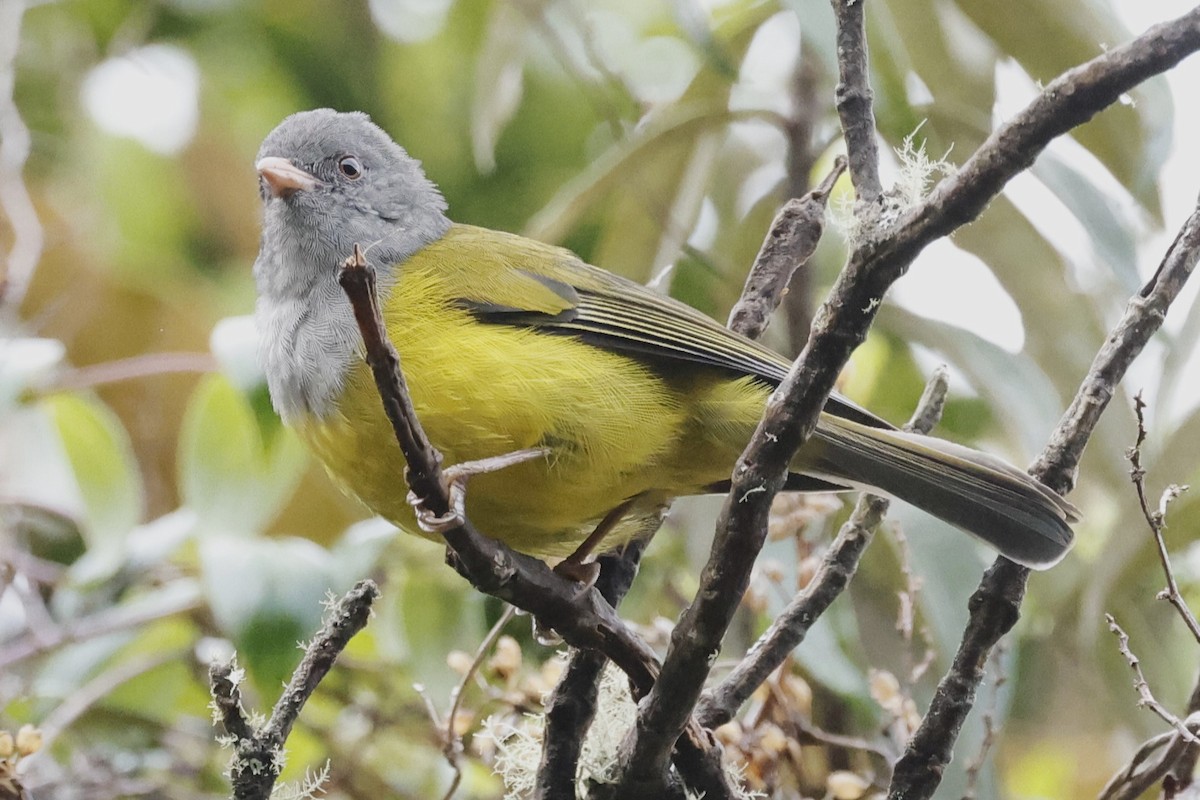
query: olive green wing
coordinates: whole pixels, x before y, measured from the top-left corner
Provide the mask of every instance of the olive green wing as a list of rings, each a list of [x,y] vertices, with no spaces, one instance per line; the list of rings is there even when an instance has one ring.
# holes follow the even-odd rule
[[[783,380],[791,365],[788,360],[768,348],[731,331],[694,308],[653,291],[640,284],[586,264],[566,250],[514,236],[486,232],[491,250],[486,258],[506,264],[497,276],[494,268],[485,271],[493,275],[465,292],[459,303],[485,322],[532,327],[548,333],[571,335],[609,349],[620,350],[658,360],[692,362],[757,377],[773,387]],[[890,429],[894,426],[835,392],[828,400],[825,411],[874,427]],[[462,236],[469,235],[466,226],[456,226]]]

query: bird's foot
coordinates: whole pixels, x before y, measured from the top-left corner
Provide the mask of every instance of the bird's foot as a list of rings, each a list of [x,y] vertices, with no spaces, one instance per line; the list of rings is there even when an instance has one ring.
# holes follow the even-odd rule
[[[576,549],[573,553],[554,567],[554,572],[583,584],[580,590],[587,590],[594,585],[600,573],[601,568],[599,563],[593,560],[593,554],[638,498],[634,496],[624,501],[608,512],[592,532]]]
[[[553,569],[558,574],[583,584],[583,589],[591,588],[595,583],[600,573],[601,567],[599,563],[594,561],[585,562],[572,556],[557,564]]]
[[[505,468],[548,455],[550,451],[544,447],[519,450],[493,457],[463,462],[444,468],[441,473],[441,481],[449,499],[450,508],[446,514],[436,514],[427,508],[424,499],[409,490],[406,501],[414,508],[418,525],[424,532],[440,535],[465,523],[466,482],[473,476],[498,471]]]

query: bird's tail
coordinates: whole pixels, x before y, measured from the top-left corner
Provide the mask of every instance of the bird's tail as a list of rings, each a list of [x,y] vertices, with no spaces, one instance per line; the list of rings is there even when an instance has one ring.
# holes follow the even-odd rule
[[[837,483],[848,484],[903,500],[987,542],[1010,560],[1034,569],[1045,569],[1057,563],[1070,548],[1074,536],[1069,524],[1080,519],[1074,506],[1029,475],[995,457],[936,438],[877,428],[824,414],[812,439],[819,443],[817,464],[805,465],[803,472]]]

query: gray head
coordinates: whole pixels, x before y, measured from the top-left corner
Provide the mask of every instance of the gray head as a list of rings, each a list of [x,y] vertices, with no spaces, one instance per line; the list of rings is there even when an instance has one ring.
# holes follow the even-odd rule
[[[290,240],[313,255],[328,259],[332,267],[346,258],[355,242],[370,250],[376,265],[387,265],[400,261],[443,234],[449,224],[445,217],[446,203],[435,185],[425,177],[420,165],[362,112],[340,113],[327,108],[293,114],[284,120],[264,139],[256,161],[264,207],[264,247]]]
[[[386,293],[403,261],[426,245],[440,238],[450,226],[443,197],[414,160],[363,113],[343,113],[322,109],[290,115],[265,138],[255,162],[264,209],[262,242],[254,271],[259,296],[256,311],[261,357],[274,403],[286,420],[307,412],[322,415],[331,412],[360,339],[351,310],[337,282],[338,269],[359,243],[378,272],[381,295]]]

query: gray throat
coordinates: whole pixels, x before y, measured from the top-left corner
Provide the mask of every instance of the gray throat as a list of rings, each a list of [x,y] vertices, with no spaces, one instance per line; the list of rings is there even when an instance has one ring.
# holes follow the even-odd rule
[[[337,280],[339,264],[350,254],[352,245],[319,241],[310,229],[286,223],[269,210],[265,220],[262,246],[253,270],[258,290],[255,319],[259,337],[259,358],[266,376],[273,405],[285,422],[294,422],[308,414],[322,419],[338,411],[336,399],[341,395],[348,372],[361,351],[361,337],[349,303]],[[398,265],[422,247],[442,236],[451,223],[439,213],[399,246],[380,246],[369,249],[368,260],[378,271],[379,293],[382,300],[394,284]]]

